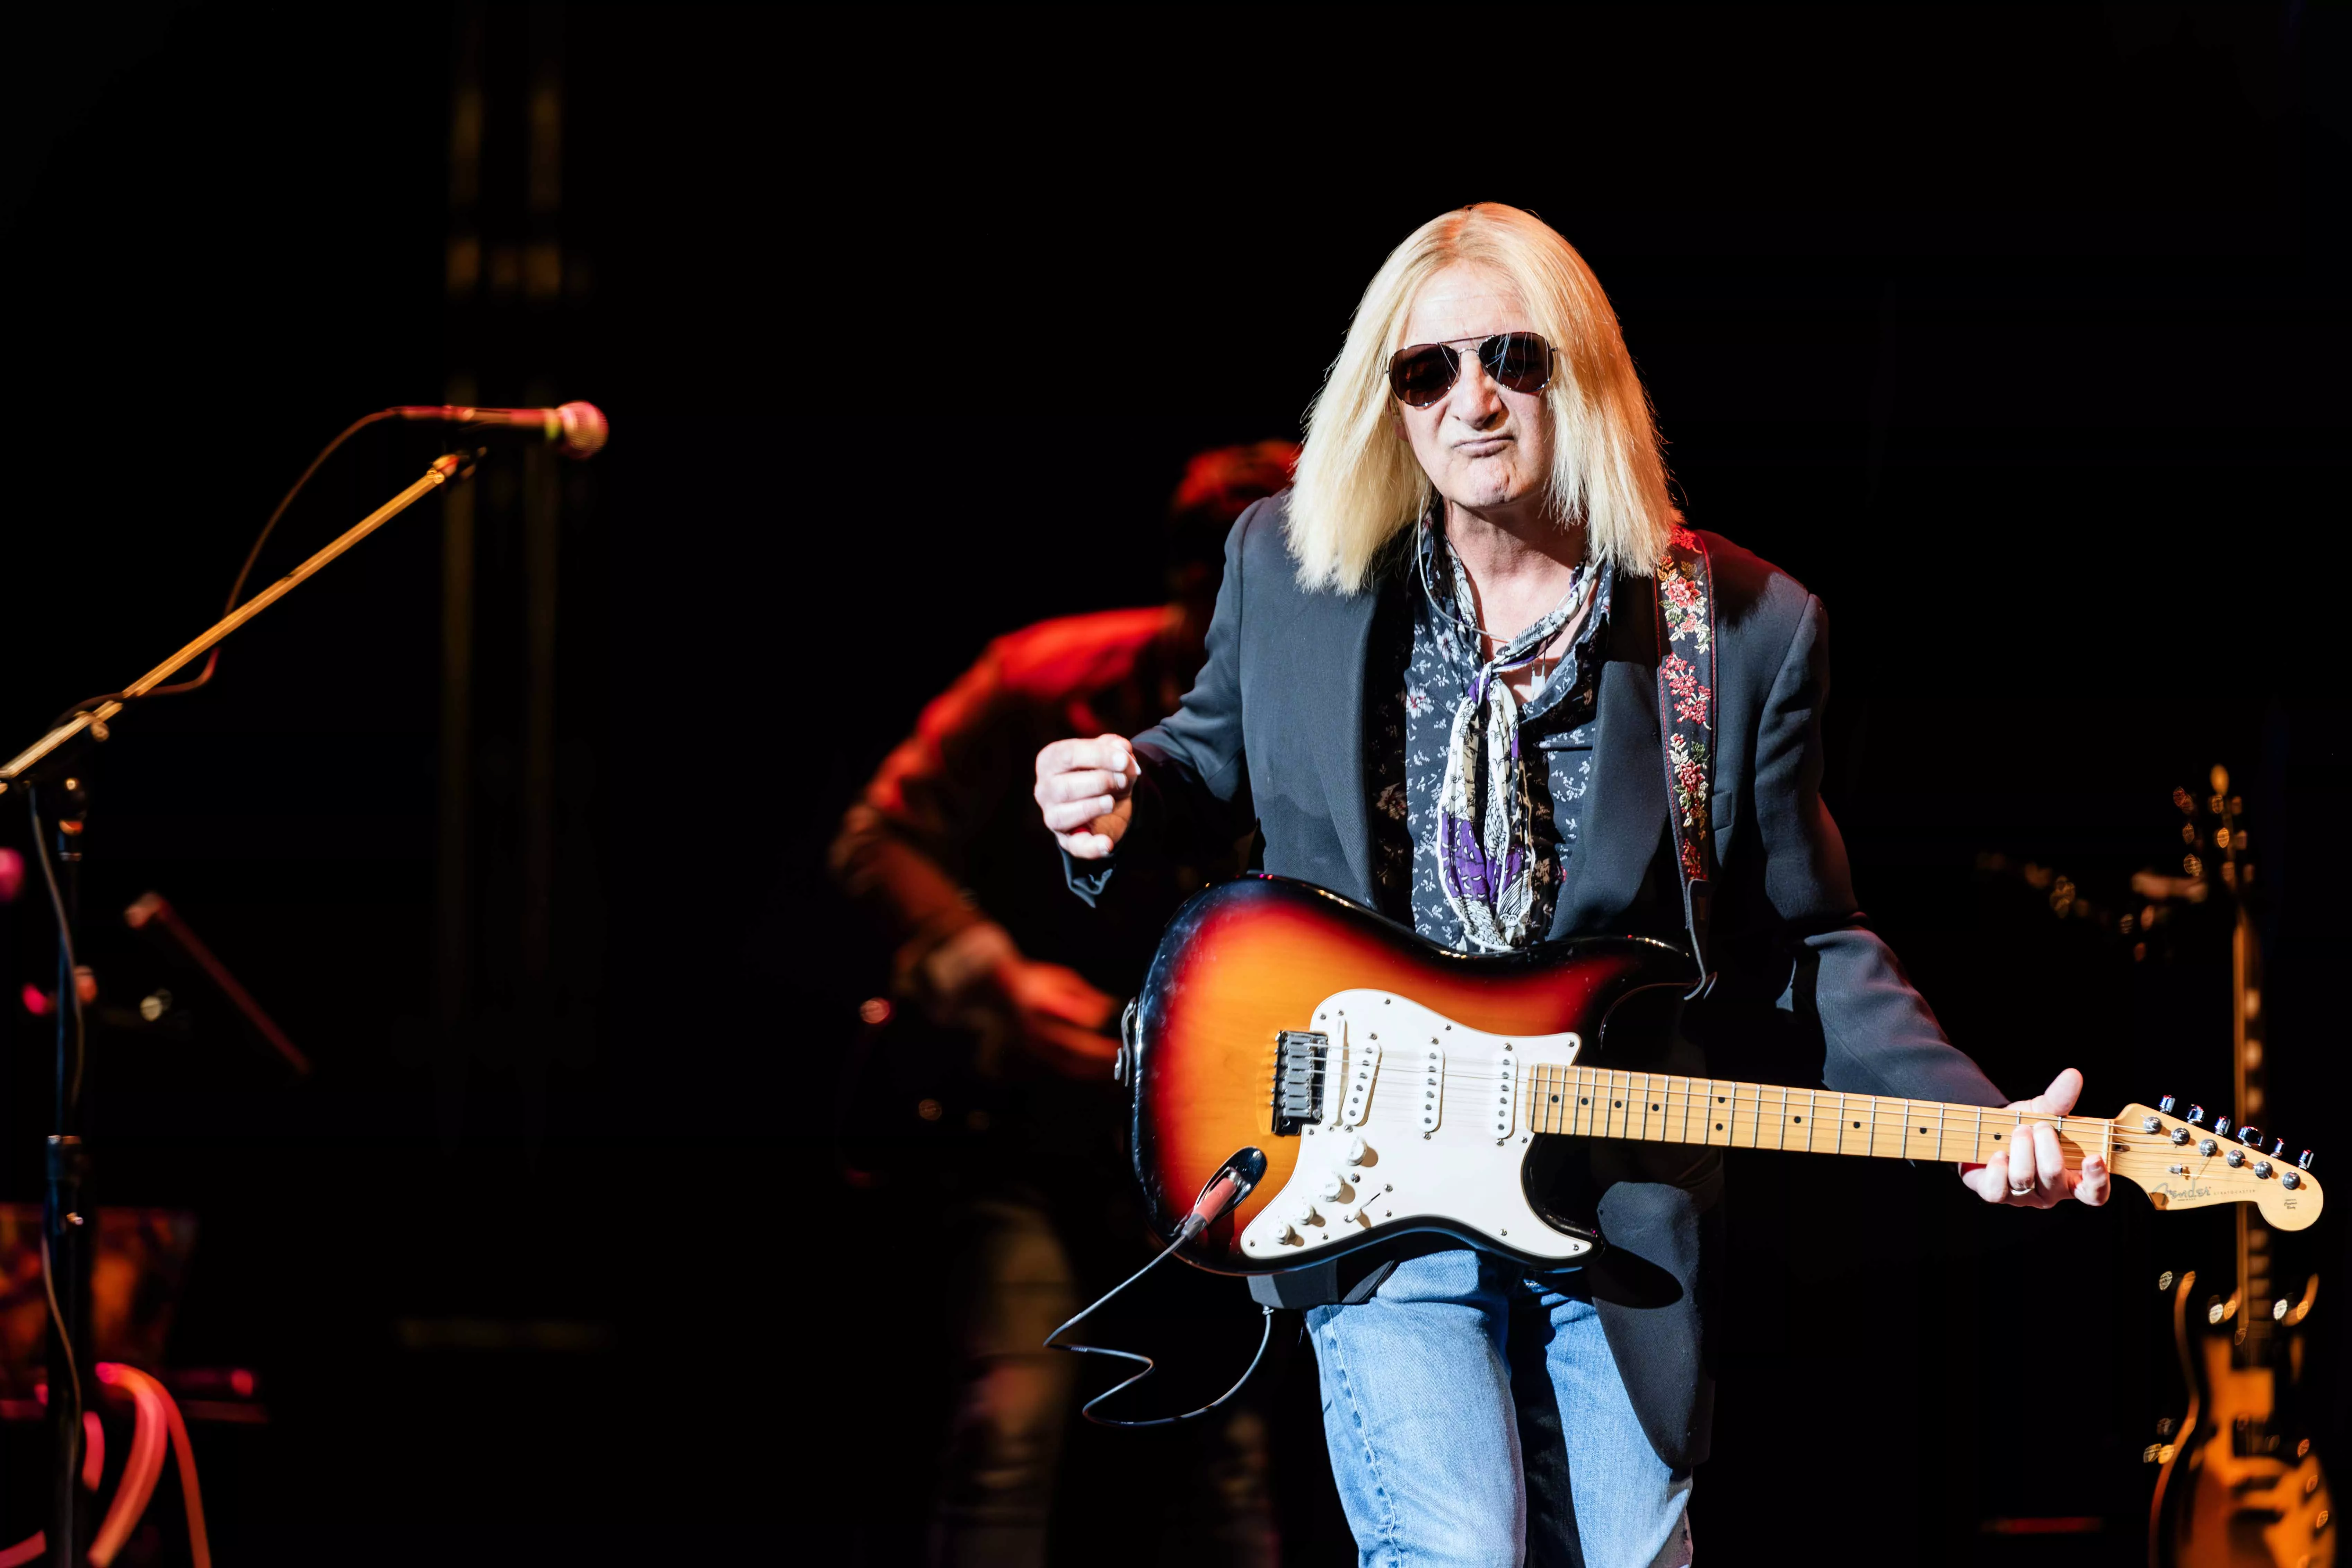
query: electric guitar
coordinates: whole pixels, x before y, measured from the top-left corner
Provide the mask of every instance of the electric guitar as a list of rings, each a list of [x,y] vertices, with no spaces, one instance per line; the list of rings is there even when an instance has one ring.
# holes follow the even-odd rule
[[[2321,1461],[2294,1408],[2305,1359],[2300,1331],[2315,1307],[2319,1277],[2309,1276],[2297,1300],[2273,1292],[2271,1237],[2251,1212],[2242,1208],[2235,1216],[2235,1289],[2192,1310],[2197,1275],[2184,1270],[2172,1297],[2172,1331],[2189,1399],[2171,1442],[2158,1442],[2147,1455],[2160,1464],[2150,1510],[2149,1568],[2331,1568],[2336,1560],[2332,1503]],[[2204,831],[2200,832],[2197,802],[2179,789],[2173,798],[2184,816],[2185,871],[2201,882],[2210,854],[2232,915],[2232,1039],[2237,1141],[2224,1157],[2243,1162],[2261,1152],[2261,1134],[2245,1121],[2266,1112],[2261,950],[2248,902],[2253,878],[2240,801],[2230,794],[2226,770],[2212,769]],[[2221,1115],[2200,1143],[2229,1142],[2232,1118]],[[2205,1110],[2192,1106],[2189,1121],[2200,1125]]]
[[[1173,917],[1124,1028],[1120,1069],[1132,1084],[1131,1155],[1153,1226],[1199,1267],[1233,1274],[1271,1273],[1311,1265],[1412,1232],[1438,1231],[1536,1268],[1570,1266],[1603,1245],[1591,1215],[1549,1209],[1529,1162],[1559,1137],[1937,1161],[1988,1162],[2035,1121],[2053,1126],[2071,1170],[2095,1152],[2163,1209],[2252,1203],[2276,1229],[2301,1229],[2319,1217],[2323,1191],[2306,1169],[2263,1156],[2232,1160],[2170,1110],[2133,1104],[2115,1118],[2057,1116],[1612,1068],[1612,1015],[1641,993],[1691,984],[1690,961],[1676,948],[1641,937],[1590,938],[1517,954],[1471,958],[1449,952],[1339,895],[1284,879],[1253,875],[1203,890]],[[1244,1195],[1210,1205],[1204,1194],[1235,1172]]]

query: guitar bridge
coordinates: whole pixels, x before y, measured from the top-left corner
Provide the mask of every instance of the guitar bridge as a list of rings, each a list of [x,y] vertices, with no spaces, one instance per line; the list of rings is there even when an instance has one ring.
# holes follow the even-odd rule
[[[1302,1126],[1321,1121],[1328,1035],[1303,1031],[1282,1031],[1277,1034],[1273,1089],[1274,1131],[1278,1135],[1296,1135]]]

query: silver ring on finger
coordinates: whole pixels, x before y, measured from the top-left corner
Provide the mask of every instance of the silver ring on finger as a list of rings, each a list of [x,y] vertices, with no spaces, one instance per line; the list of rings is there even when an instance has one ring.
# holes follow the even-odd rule
[[[2023,1184],[2011,1184],[2008,1190],[2012,1197],[2022,1197],[2033,1194],[2036,1190],[2035,1184],[2030,1182]]]

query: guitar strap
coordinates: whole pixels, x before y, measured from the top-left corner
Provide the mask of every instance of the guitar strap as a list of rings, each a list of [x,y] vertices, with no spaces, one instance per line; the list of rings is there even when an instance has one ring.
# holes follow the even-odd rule
[[[1685,922],[1699,978],[1688,998],[1702,997],[1712,986],[1716,974],[1707,963],[1707,930],[1716,860],[1710,806],[1714,773],[1715,660],[1714,598],[1707,552],[1698,535],[1677,524],[1655,577],[1659,653],[1659,710],[1670,828],[1674,834]]]

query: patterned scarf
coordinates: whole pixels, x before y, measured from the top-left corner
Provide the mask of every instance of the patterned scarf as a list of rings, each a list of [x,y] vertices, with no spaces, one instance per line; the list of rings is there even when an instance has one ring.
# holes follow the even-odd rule
[[[1532,661],[1591,598],[1598,573],[1580,565],[1563,602],[1502,646],[1471,679],[1454,719],[1438,799],[1438,858],[1444,893],[1472,943],[1489,951],[1512,951],[1527,943],[1533,902],[1534,841],[1531,811],[1519,751],[1518,701],[1504,675]],[[1475,657],[1484,637],[1466,575],[1431,519],[1419,557],[1422,584],[1433,608],[1460,627]],[[1454,604],[1450,612],[1438,599],[1428,576],[1428,560],[1444,544]]]

